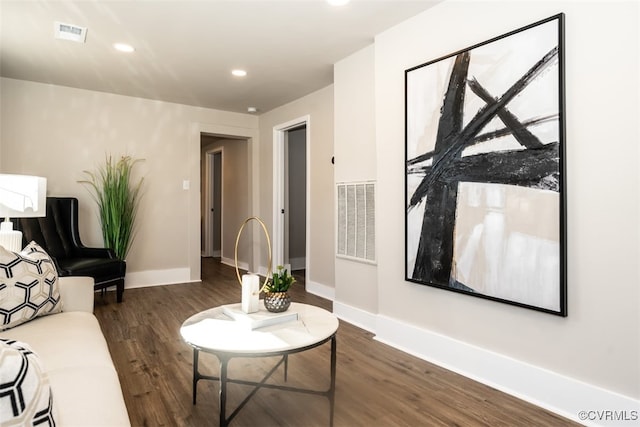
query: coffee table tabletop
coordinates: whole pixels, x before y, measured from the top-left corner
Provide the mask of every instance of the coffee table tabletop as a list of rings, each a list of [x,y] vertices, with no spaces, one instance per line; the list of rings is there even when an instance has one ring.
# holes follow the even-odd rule
[[[328,311],[319,307],[298,303],[292,303],[287,313],[298,313],[298,320],[285,322],[252,330],[240,322],[232,320],[223,313],[224,306],[212,308],[193,315],[184,322],[180,330],[183,339],[189,344],[202,350],[213,352],[224,352],[249,355],[265,355],[299,349],[315,344],[332,336],[338,328],[339,323],[337,317]]]

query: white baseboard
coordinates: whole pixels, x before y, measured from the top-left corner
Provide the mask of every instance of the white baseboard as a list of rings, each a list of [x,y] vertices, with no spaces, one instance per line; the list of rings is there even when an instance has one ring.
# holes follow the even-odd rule
[[[291,271],[302,270],[306,268],[306,258],[304,257],[299,257],[297,258],[290,258]]]
[[[221,257],[221,263],[229,266],[234,268],[235,270],[235,260],[233,259],[228,258],[224,257]],[[240,261],[238,263],[238,268],[241,270],[248,270],[248,263]]]
[[[333,306],[333,311],[336,316],[345,321],[366,330],[375,334],[377,321],[377,316],[369,312],[338,302],[334,301]]]
[[[529,402],[587,426],[601,426],[630,425],[628,421],[640,419],[640,401],[556,373],[491,351],[384,316],[378,315],[375,331],[375,339],[391,346]],[[340,310],[353,315],[354,309],[338,304]]]
[[[125,277],[125,288],[128,289],[171,284],[193,282],[190,278],[190,268],[175,268],[177,269],[155,270],[150,270],[138,272],[127,273]]]
[[[305,280],[305,287],[306,291],[310,293],[332,301],[335,299],[335,288],[331,287],[315,282],[309,280]]]
[[[257,274],[263,278],[265,278],[267,274],[267,268],[263,266],[260,266],[259,265]]]

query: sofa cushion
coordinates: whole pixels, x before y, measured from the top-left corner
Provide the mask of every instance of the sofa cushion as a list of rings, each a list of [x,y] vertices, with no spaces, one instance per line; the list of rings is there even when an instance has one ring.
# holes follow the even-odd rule
[[[111,367],[93,368],[83,367],[62,369],[49,372],[51,386],[55,399],[58,425],[63,426],[120,427],[131,426],[121,389],[119,378],[115,368]]]
[[[46,364],[47,371],[55,404],[57,426],[98,426],[121,427],[130,425],[126,406],[123,398],[117,371],[116,371],[105,339],[97,319],[93,314],[81,311],[72,311],[38,318],[14,328],[1,332],[3,338],[19,339],[28,343]]]
[[[27,344],[12,340],[0,339],[0,425],[5,426],[13,425],[17,426],[26,425],[55,426],[54,405],[48,376],[39,358]]]
[[[59,312],[63,310],[58,287],[58,276],[56,268],[48,254],[36,242],[31,242],[19,253],[10,252],[0,245],[0,330],[5,330],[26,322],[38,316]]]
[[[63,312],[56,315],[41,317],[15,328],[0,333],[3,338],[14,339],[29,343],[45,362],[49,371],[71,368],[87,367],[92,368],[111,367],[113,370],[113,364],[107,344],[97,319],[92,313],[82,312]]]

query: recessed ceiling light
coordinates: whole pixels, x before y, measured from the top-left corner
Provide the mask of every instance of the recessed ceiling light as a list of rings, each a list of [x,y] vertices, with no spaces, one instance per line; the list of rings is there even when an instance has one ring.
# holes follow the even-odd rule
[[[128,53],[136,51],[134,50],[136,49],[132,46],[128,44],[122,43],[114,43],[113,46],[115,49],[121,52],[126,52]]]
[[[236,70],[232,70],[232,75],[239,77],[243,77],[247,75],[247,73],[245,70],[239,69],[234,69]]]
[[[248,107],[247,110],[248,113],[255,113],[259,110],[255,107]]]

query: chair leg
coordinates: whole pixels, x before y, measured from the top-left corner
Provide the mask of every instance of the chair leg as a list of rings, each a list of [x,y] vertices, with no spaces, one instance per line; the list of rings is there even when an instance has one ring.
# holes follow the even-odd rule
[[[117,293],[117,302],[120,303],[121,303],[123,299],[124,287],[124,280],[122,280],[116,285],[117,287],[116,291]]]

